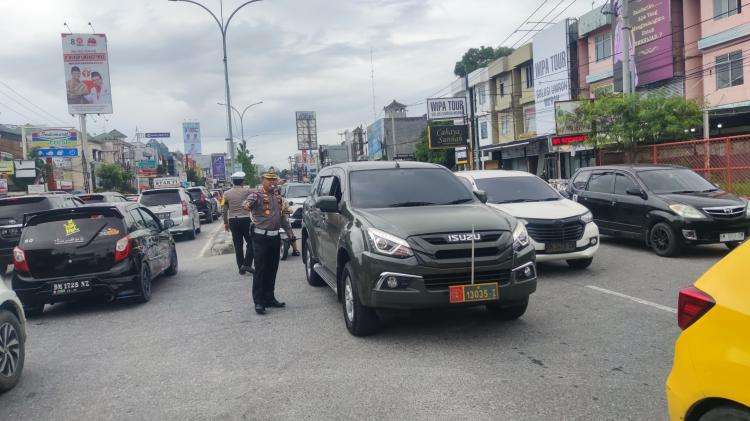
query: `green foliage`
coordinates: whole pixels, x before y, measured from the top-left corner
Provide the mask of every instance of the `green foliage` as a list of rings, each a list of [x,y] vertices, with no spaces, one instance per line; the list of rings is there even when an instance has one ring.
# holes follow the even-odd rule
[[[256,168],[253,162],[254,156],[249,151],[247,147],[247,141],[242,139],[237,148],[237,152],[236,156],[237,162],[241,164],[243,172],[246,174],[245,181],[245,185],[250,186],[255,186],[260,183],[260,179],[256,172]]]
[[[499,58],[510,55],[514,50],[508,47],[500,47],[496,48],[484,46],[477,48],[471,48],[465,52],[461,60],[456,62],[454,69],[454,74],[459,77],[462,77],[475,70],[486,66],[493,61]]]
[[[127,181],[125,172],[121,166],[114,164],[102,164],[96,171],[96,176],[103,191],[118,191],[122,190],[122,187]]]
[[[205,185],[205,178],[199,177],[197,172],[195,169],[191,168],[187,168],[186,171],[187,181],[193,183],[197,186],[201,186]]]
[[[455,165],[455,153],[454,149],[430,149],[428,142],[428,127],[425,127],[420,134],[419,140],[415,149],[415,157],[418,162],[427,162],[442,165],[448,168],[453,168]],[[430,125],[449,125],[449,122],[430,122]]]
[[[584,127],[590,127],[589,143],[598,148],[609,145],[615,145],[625,152],[630,163],[636,162],[638,145],[683,139],[685,130],[702,126],[702,113],[700,104],[696,101],[682,98],[651,94],[643,95],[637,94],[612,95],[585,102],[578,108],[575,118],[580,119],[579,124]]]
[[[167,173],[167,166],[165,165],[158,165],[157,168],[157,175],[160,176],[165,176]]]

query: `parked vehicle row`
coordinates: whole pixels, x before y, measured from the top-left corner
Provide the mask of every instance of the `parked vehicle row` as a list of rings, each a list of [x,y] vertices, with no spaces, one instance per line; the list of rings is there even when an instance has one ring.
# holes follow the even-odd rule
[[[201,217],[197,205],[191,195],[183,188],[163,188],[143,191],[139,199],[139,203],[145,206],[156,215],[159,219],[164,220],[171,219],[174,225],[170,229],[170,233],[183,235],[188,239],[195,239],[197,234],[201,232]]]

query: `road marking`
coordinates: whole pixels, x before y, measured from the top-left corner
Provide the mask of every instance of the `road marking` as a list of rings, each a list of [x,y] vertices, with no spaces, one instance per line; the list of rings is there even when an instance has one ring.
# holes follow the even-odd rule
[[[604,293],[627,299],[632,301],[665,311],[672,313],[677,313],[676,309],[649,301],[617,292],[595,286],[591,285],[586,285],[587,288],[595,290]]]
[[[199,254],[200,257],[207,257],[206,254],[211,248],[215,242],[216,237],[217,237],[220,232],[224,227],[223,224],[219,224],[219,225],[214,231],[210,238],[201,250]]]

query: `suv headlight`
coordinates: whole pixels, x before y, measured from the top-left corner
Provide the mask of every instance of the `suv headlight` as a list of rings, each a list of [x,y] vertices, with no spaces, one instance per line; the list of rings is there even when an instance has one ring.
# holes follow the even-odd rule
[[[591,212],[586,212],[585,214],[581,215],[580,220],[585,224],[587,224],[593,221],[593,216]]]
[[[519,251],[529,245],[529,237],[526,229],[523,223],[519,222],[513,231],[513,248],[515,251]]]
[[[685,218],[698,219],[704,219],[707,217],[695,208],[691,206],[683,204],[673,204],[669,206],[671,210],[675,212],[676,214]]]
[[[367,232],[373,251],[379,254],[392,257],[401,258],[405,258],[413,256],[413,251],[405,240],[388,233],[370,227]]]

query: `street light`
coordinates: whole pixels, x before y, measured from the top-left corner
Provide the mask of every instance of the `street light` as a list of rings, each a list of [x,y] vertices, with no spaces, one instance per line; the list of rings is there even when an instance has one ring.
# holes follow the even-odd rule
[[[722,123],[718,123],[717,126],[718,132],[718,136],[721,137],[721,130],[723,126],[723,124]]]
[[[212,11],[202,4],[193,0],[168,0],[176,2],[180,1],[194,4],[200,7],[209,13],[214,19],[218,25],[222,36],[223,58],[224,67],[226,104],[228,139],[230,143],[230,156],[234,164],[235,152],[232,128],[231,100],[229,82],[227,54],[226,39],[228,26],[234,16],[240,9],[249,4],[257,2],[262,0],[253,0],[247,1],[239,6],[230,14],[228,19],[224,22],[223,5],[223,1],[220,0],[220,20]]]
[[[241,139],[244,140],[244,116],[246,111],[250,108],[256,105],[262,104],[263,102],[264,101],[260,101],[249,105],[240,113],[235,107],[230,105],[231,109],[236,112],[238,117],[239,117],[241,125]],[[217,102],[217,105],[224,106],[228,105],[227,104],[219,102]]]

